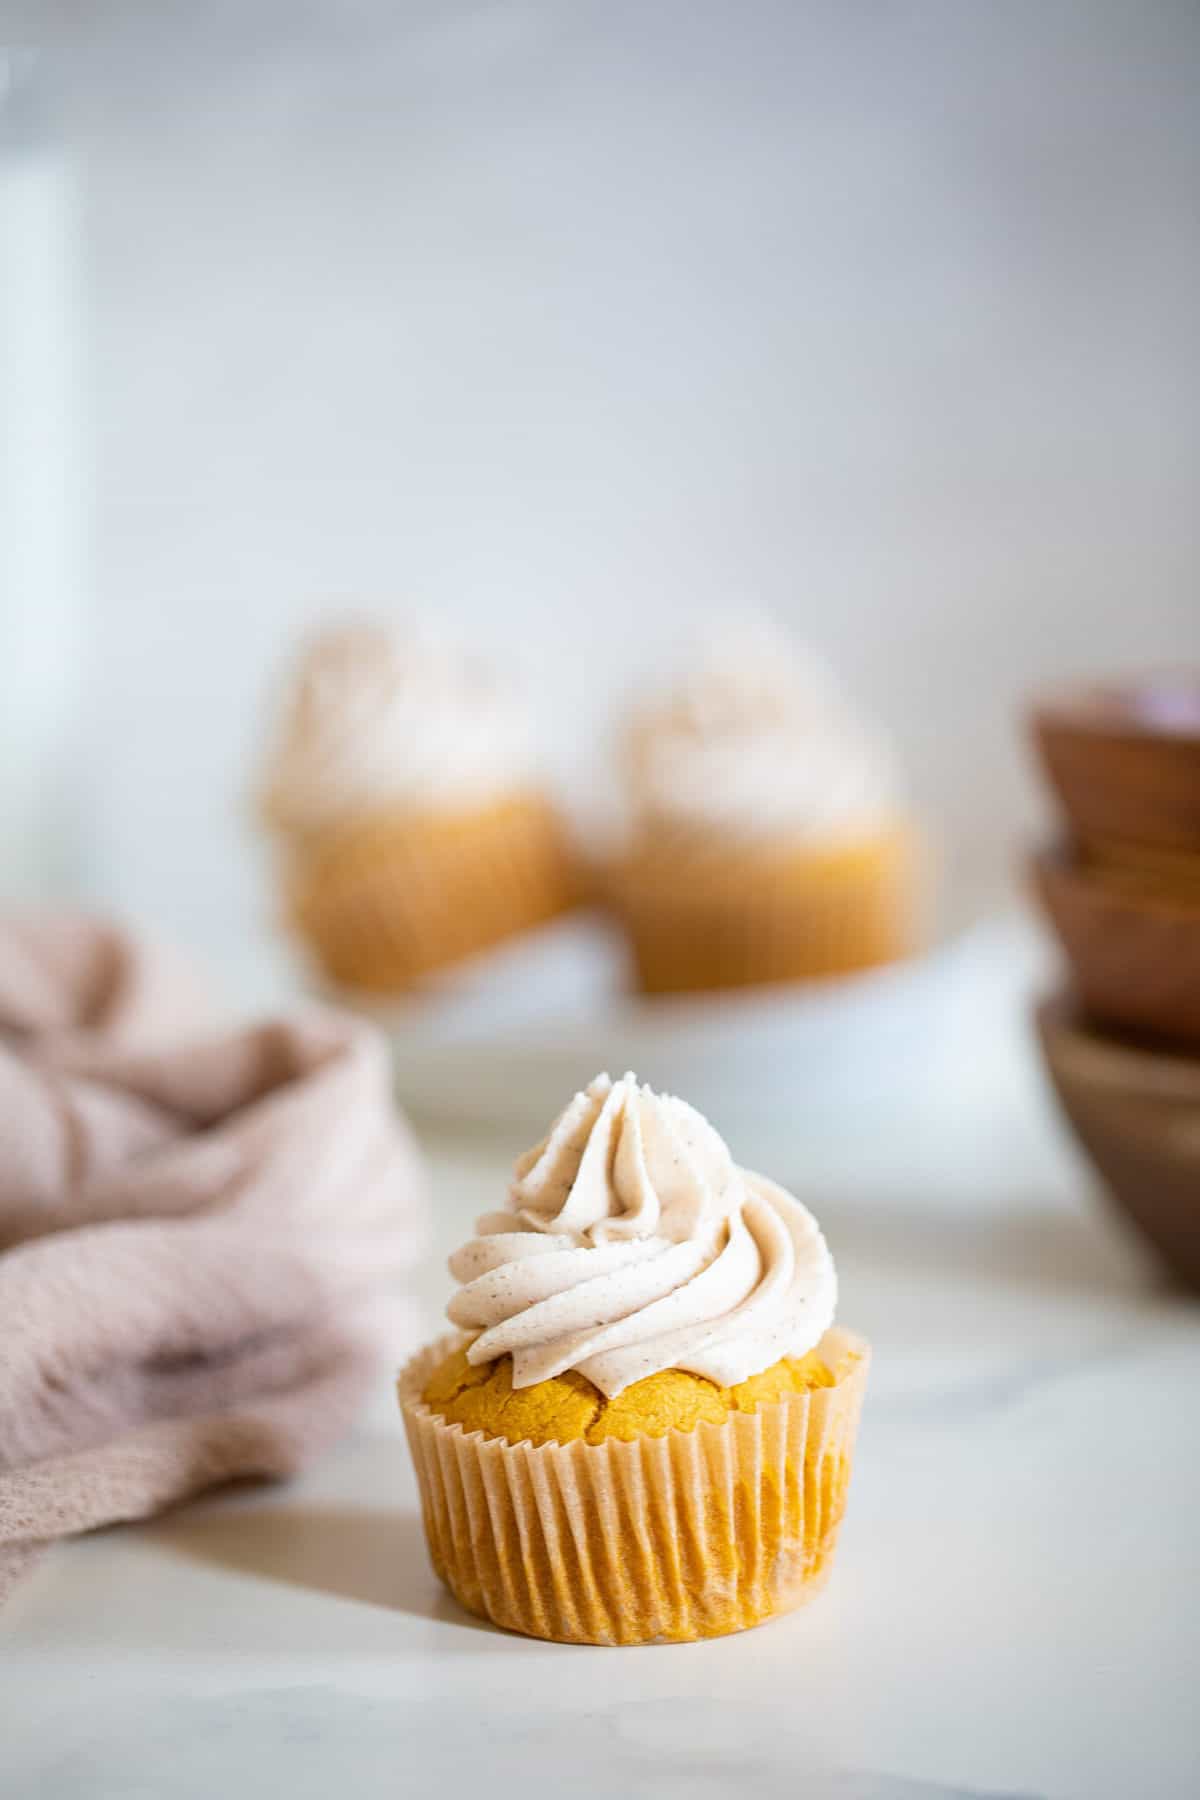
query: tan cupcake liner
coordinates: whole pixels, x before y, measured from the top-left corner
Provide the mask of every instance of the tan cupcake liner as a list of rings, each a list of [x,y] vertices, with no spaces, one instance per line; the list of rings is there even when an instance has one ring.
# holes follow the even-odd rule
[[[419,1354],[399,1377],[399,1395],[420,1489],[423,1518],[434,1570],[466,1608],[506,1628],[554,1641],[615,1645],[689,1641],[744,1629],[803,1604],[820,1589],[828,1575],[846,1499],[869,1361],[866,1341],[837,1327],[822,1338],[819,1353],[840,1377],[836,1385],[683,1431],[626,1442],[515,1445],[446,1423],[419,1398],[435,1366],[463,1339],[448,1337]]]
[[[381,992],[402,990],[427,975],[557,916],[575,901],[573,874],[565,835],[553,808],[538,796],[517,796],[486,808],[463,814],[406,816],[380,815],[353,823],[295,852],[287,882],[289,918],[328,974],[340,984]]]
[[[842,974],[896,960],[911,952],[917,940],[921,899],[921,862],[913,835],[901,828],[839,850],[747,851],[741,856],[663,854],[655,849],[629,858],[609,874],[608,895],[630,938],[641,989],[653,994],[793,981]]]

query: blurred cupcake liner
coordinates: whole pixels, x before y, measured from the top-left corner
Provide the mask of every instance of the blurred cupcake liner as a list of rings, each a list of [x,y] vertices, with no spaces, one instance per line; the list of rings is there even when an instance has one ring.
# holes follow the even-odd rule
[[[568,843],[554,808],[538,796],[519,795],[470,812],[442,815],[382,814],[352,822],[294,853],[287,881],[287,909],[290,921],[331,978],[343,985],[381,992],[402,990],[425,976],[557,916],[575,902],[576,890]]]
[[[468,1432],[433,1413],[420,1397],[435,1366],[463,1339],[449,1336],[419,1354],[400,1375],[399,1395],[419,1483],[425,1528],[434,1569],[464,1606],[508,1629],[555,1641],[617,1645],[695,1640],[745,1629],[802,1604],[820,1590],[829,1572],[846,1500],[870,1354],[864,1339],[834,1327],[817,1348],[837,1377],[836,1384],[666,1436],[531,1446]]]
[[[699,853],[673,844],[632,853],[608,873],[607,894],[631,941],[640,987],[649,994],[793,981],[841,974],[899,959],[911,951],[917,939],[922,880],[915,836],[900,827],[871,839],[840,847],[787,849],[749,845],[737,852]]]

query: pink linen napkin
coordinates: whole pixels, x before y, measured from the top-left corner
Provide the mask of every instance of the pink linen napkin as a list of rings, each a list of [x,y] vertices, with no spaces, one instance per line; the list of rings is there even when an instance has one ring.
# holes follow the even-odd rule
[[[392,1105],[384,1047],[369,1027],[335,1012],[314,1012],[234,1032],[213,1029],[198,981],[158,948],[87,920],[0,920],[0,1598],[50,1539],[116,1521],[142,1518],[220,1480],[290,1474],[350,1423],[375,1370],[392,1295],[423,1247],[424,1185],[414,1144]]]

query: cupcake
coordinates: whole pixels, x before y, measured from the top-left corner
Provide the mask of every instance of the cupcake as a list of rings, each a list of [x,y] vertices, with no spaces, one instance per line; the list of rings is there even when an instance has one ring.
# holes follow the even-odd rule
[[[571,864],[562,825],[535,779],[521,711],[487,670],[422,632],[357,623],[331,628],[308,645],[297,668],[262,785],[261,812],[279,847],[285,915],[330,978],[343,985],[380,992],[396,991],[562,912],[573,899]]]
[[[742,1630],[802,1604],[821,1588],[829,1570],[845,1505],[869,1355],[864,1340],[833,1325],[837,1285],[830,1253],[810,1212],[779,1186],[736,1167],[719,1134],[683,1101],[602,1074],[570,1102],[543,1142],[517,1162],[505,1209],[484,1215],[449,1267],[460,1285],[447,1310],[458,1332],[417,1356],[400,1376],[399,1395],[419,1483],[424,1523],[435,1570],[464,1606],[506,1628],[557,1641],[617,1644],[686,1641]]]
[[[770,632],[748,628],[728,643],[715,642],[689,680],[665,703],[636,715],[626,732],[622,762],[632,826],[607,875],[606,893],[631,942],[639,985],[649,993],[725,988],[837,975],[898,959],[913,949],[916,933],[917,865],[914,836],[900,803],[892,756],[882,738],[856,717],[830,675]]]

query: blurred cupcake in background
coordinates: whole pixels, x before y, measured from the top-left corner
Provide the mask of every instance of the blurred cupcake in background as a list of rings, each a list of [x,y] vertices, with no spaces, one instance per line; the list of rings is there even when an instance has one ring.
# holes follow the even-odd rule
[[[278,844],[286,916],[330,978],[349,987],[392,993],[552,918],[571,905],[574,889],[570,853],[562,823],[535,775],[526,722],[515,699],[490,670],[421,628],[360,621],[333,625],[307,644],[294,671],[260,789],[261,814]]]
[[[914,833],[901,802],[893,757],[882,735],[856,716],[827,668],[801,653],[764,621],[710,638],[690,675],[670,697],[635,714],[626,729],[620,758],[630,817],[627,840],[606,874],[607,898],[629,935],[641,989],[653,993],[724,988],[838,975],[897,959],[913,949],[917,931],[918,860]]]

